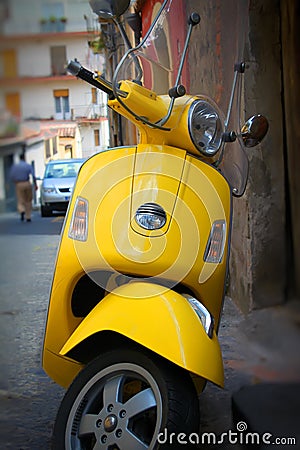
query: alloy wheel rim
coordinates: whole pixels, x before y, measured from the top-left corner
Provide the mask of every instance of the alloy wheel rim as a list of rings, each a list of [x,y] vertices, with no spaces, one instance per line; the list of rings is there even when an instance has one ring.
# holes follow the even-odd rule
[[[79,393],[70,411],[66,427],[65,446],[66,450],[92,449],[123,450],[130,449],[138,450],[153,449],[162,421],[162,401],[159,388],[153,376],[141,366],[130,363],[119,363],[110,366],[100,371],[92,377]]]

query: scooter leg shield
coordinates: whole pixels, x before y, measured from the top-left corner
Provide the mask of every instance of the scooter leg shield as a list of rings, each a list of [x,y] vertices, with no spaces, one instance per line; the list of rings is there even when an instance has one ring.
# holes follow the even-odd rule
[[[211,339],[206,333],[199,318],[184,296],[161,285],[139,282],[135,282],[118,287],[99,302],[96,306],[80,324],[67,341],[61,350],[59,355],[68,357],[70,352],[77,346],[96,333],[100,333],[106,331],[114,332],[124,336],[190,372],[208,380],[220,386],[224,384],[224,376],[221,352],[218,340],[215,331]]]

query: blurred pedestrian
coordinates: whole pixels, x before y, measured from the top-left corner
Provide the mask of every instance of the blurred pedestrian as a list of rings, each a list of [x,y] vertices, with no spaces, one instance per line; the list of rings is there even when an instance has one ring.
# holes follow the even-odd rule
[[[33,172],[31,165],[25,162],[25,155],[21,153],[20,157],[20,161],[12,166],[10,172],[10,179],[14,182],[16,191],[17,201],[17,207],[20,214],[21,221],[24,221],[24,218],[27,222],[31,222],[32,205],[33,193],[33,189],[32,182],[36,190],[37,188],[36,179]]]

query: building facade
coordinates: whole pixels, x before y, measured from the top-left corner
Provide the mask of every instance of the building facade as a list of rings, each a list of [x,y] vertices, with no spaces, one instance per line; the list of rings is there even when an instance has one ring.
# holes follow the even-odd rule
[[[0,132],[0,199],[3,205],[13,203],[13,191],[8,178],[8,168],[13,161],[17,160],[20,153],[25,151],[27,161],[33,164],[37,177],[42,177],[45,164],[49,159],[87,157],[109,147],[109,129],[107,116],[106,95],[82,82],[67,73],[66,64],[68,60],[76,58],[84,65],[93,70],[103,70],[104,59],[101,53],[90,48],[89,43],[98,31],[99,25],[91,10],[87,0],[64,0],[60,1],[42,0],[29,0],[25,2],[11,0],[1,2],[0,17],[0,110],[2,118]]]

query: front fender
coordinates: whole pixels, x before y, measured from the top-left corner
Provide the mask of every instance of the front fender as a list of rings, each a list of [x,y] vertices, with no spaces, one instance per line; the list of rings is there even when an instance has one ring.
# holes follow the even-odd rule
[[[81,322],[60,351],[60,355],[66,356],[70,351],[93,334],[109,330],[123,335],[158,354],[181,367],[218,385],[223,387],[224,377],[222,359],[219,343],[215,331],[212,338],[208,337],[197,315],[184,297],[177,293],[162,286],[143,282],[134,282],[119,287],[105,297]]]

